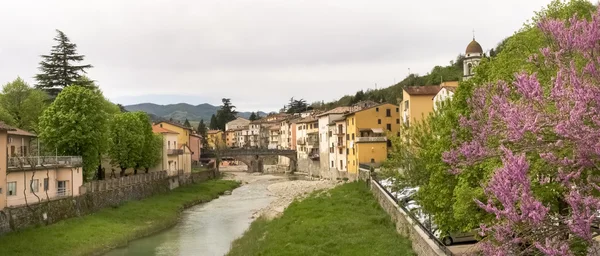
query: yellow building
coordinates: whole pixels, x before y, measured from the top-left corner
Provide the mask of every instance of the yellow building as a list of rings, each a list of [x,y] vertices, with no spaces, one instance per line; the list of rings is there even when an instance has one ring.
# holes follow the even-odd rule
[[[393,104],[385,103],[349,113],[345,115],[346,129],[346,141],[347,169],[349,173],[358,173],[359,164],[367,164],[373,166],[377,166],[387,159],[388,148],[392,146],[387,136],[399,134],[400,128],[400,115],[398,106]]]
[[[207,132],[207,143],[209,148],[212,149],[216,149],[217,145],[222,145],[223,143],[223,139],[224,135],[223,131],[217,130],[210,130],[208,131]]]
[[[412,123],[420,121],[434,111],[434,104],[433,99],[440,90],[440,86],[411,86],[403,88],[403,97],[402,101],[400,105],[402,116],[402,121],[408,125]]]
[[[158,122],[157,125],[162,128],[178,133],[177,138],[177,144],[180,145],[189,145],[189,137],[192,132],[192,129],[177,123],[165,121],[161,121],[163,122]]]

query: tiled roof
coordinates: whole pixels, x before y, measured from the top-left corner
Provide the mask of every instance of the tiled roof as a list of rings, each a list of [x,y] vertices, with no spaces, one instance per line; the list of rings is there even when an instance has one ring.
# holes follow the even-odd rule
[[[310,116],[303,118],[297,121],[296,123],[306,123],[318,121],[316,117],[314,116]]]
[[[0,121],[0,130],[13,131],[17,129],[8,125],[3,122]]]
[[[432,85],[428,86],[413,86],[405,87],[404,90],[405,91],[410,95],[433,95],[437,94],[440,90],[440,86]]]
[[[15,128],[13,129],[15,130],[10,130],[9,129],[8,134],[15,135],[24,136],[33,137],[37,137],[37,135],[27,131],[21,129]]]
[[[176,122],[168,121],[161,121],[156,124],[165,123],[170,124],[178,127],[181,128],[189,130],[193,130],[189,127],[187,127],[182,124]]]
[[[180,133],[163,128],[158,125],[153,125],[152,128],[153,133],[167,133],[178,134]]]
[[[338,107],[322,113],[317,115],[317,117],[323,116],[331,114],[342,114],[351,111],[352,107],[345,106],[343,107]]]
[[[207,134],[216,134],[223,131],[218,130],[209,130],[208,129]]]

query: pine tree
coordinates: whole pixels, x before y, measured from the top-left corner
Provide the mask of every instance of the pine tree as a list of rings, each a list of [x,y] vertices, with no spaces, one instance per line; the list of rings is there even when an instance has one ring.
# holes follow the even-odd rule
[[[257,120],[257,116],[255,112],[252,112],[250,116],[249,115],[249,120],[252,121]]]
[[[191,128],[192,127],[188,119],[186,117],[184,124],[184,126]]]
[[[221,110],[220,108],[217,112],[216,121],[216,128],[214,129],[225,130],[225,127],[226,123],[236,119],[237,111],[234,111],[236,107],[231,104],[231,100],[228,98],[223,98],[222,101],[223,105],[221,105]],[[213,129],[212,126],[211,129]],[[212,119],[211,122],[212,124]]]
[[[209,127],[211,130],[215,130],[218,129],[218,124],[216,115],[213,114],[211,117],[211,118],[210,122]]]
[[[207,128],[203,120],[200,120],[200,122],[197,129],[201,137],[202,135],[202,144],[204,148],[206,148],[208,147],[207,138]]]
[[[58,42],[58,45],[53,46],[49,55],[40,55],[43,59],[40,63],[39,69],[41,73],[34,76],[37,81],[36,88],[46,90],[51,96],[55,97],[62,89],[75,83],[82,75],[82,73],[86,73],[85,69],[92,68],[92,65],[74,65],[73,62],[80,62],[84,60],[85,55],[78,55],[76,51],[76,43],[71,43],[67,36],[60,30],[56,30],[58,35],[53,39]],[[88,84],[79,84],[84,86]]]

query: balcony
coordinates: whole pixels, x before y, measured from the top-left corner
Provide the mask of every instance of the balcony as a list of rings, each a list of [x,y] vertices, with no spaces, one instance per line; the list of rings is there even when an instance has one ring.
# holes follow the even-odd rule
[[[168,149],[167,151],[167,155],[182,155],[183,153],[183,149]]]
[[[346,146],[345,143],[339,142],[337,142],[337,147],[340,148],[344,148]]]
[[[24,157],[9,157],[7,165],[9,169],[15,170],[24,169],[31,169],[39,167],[61,166],[65,166],[77,167],[82,165],[82,158],[79,156],[28,156]]]
[[[387,142],[387,138],[383,136],[379,137],[357,137],[356,140],[357,143],[366,142]]]
[[[300,145],[305,145],[306,143],[307,142],[303,139],[297,139],[297,144]]]

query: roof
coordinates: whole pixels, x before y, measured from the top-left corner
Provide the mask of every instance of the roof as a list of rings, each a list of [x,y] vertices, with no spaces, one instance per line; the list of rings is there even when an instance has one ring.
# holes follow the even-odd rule
[[[153,125],[152,128],[153,133],[167,133],[178,134],[180,133],[163,128],[158,125]]]
[[[434,85],[430,85],[428,86],[413,86],[405,87],[404,90],[405,91],[410,95],[434,95],[438,93],[441,89],[440,86]]]
[[[318,121],[316,117],[314,116],[309,116],[304,118],[303,118],[297,121],[296,123],[305,123],[314,122]]]
[[[483,53],[483,50],[481,46],[474,38],[469,44],[467,47],[465,52],[468,53]]]
[[[220,130],[209,130],[208,129],[207,134],[216,134],[223,131]]]
[[[14,131],[17,129],[8,125],[3,122],[0,121],[0,130],[10,131]]]
[[[182,124],[170,121],[159,121],[161,122],[157,122],[156,124],[165,123],[173,125],[183,129],[192,130],[190,127],[187,127]]]
[[[203,137],[199,134],[192,133],[188,135],[190,136],[200,138],[201,138]]]
[[[268,129],[273,130],[280,130],[281,126],[280,128],[280,125],[276,125],[272,126]]]
[[[15,128],[12,129],[14,130],[10,130],[9,129],[8,134],[13,135],[25,136],[32,137],[37,137],[37,135],[27,131],[21,129]]]
[[[324,112],[320,114],[316,115],[318,117],[333,114],[342,114],[351,111],[352,107],[346,106],[342,107],[337,107],[328,111]]]
[[[393,105],[397,107],[397,106],[391,103],[379,103],[381,104],[374,105],[369,107],[361,108],[357,110],[350,112],[344,114],[344,117],[348,116],[352,114],[357,113],[362,111],[367,110],[378,107],[385,105]],[[341,120],[336,120],[338,121],[342,120],[340,119]]]

